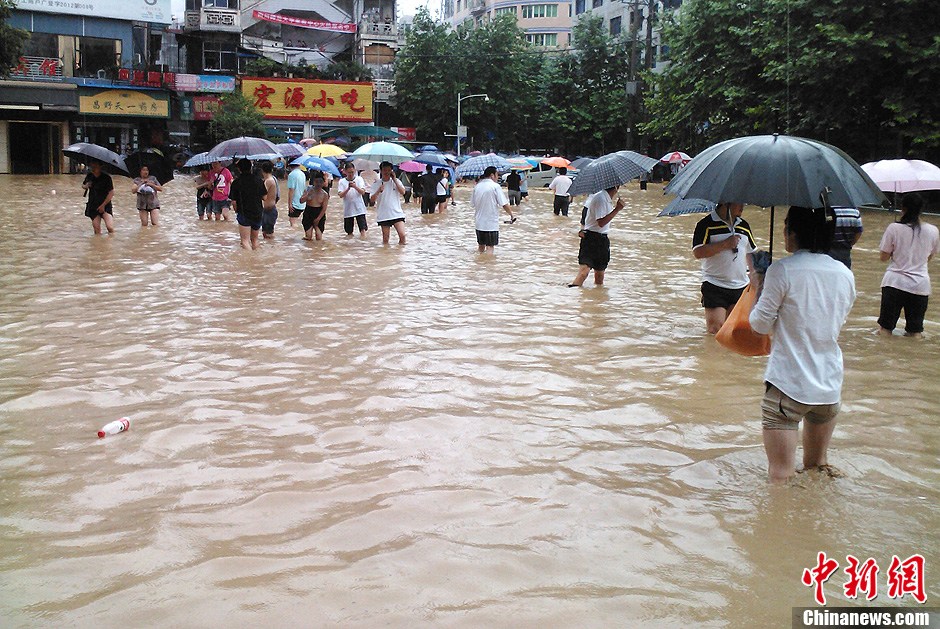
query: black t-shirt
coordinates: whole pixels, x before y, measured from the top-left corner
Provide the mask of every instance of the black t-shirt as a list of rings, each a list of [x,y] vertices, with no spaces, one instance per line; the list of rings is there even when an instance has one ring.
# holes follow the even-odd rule
[[[426,173],[419,178],[420,187],[422,192],[422,196],[429,198],[437,196],[437,184],[441,177],[434,173]]]
[[[90,172],[86,175],[85,182],[90,181],[92,185],[88,190],[88,194],[86,206],[86,211],[97,212],[98,207],[102,204],[109,194],[113,189],[113,183],[111,177],[106,173],[102,171],[100,175],[96,178]],[[106,206],[105,210],[112,209],[112,205],[110,201]]]
[[[263,198],[266,193],[264,182],[261,177],[254,174],[241,174],[231,184],[230,199],[236,203],[236,209],[237,213],[248,219],[260,220],[263,212]]]
[[[506,180],[508,190],[515,191],[520,191],[521,177],[516,171],[511,171]]]

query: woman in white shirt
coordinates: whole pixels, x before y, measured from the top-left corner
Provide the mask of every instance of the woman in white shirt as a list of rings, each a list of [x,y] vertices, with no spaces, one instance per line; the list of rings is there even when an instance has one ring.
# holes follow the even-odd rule
[[[843,375],[843,360],[837,339],[856,297],[854,277],[847,267],[828,255],[834,231],[835,217],[831,210],[791,207],[785,222],[786,249],[791,255],[771,264],[766,273],[758,300],[750,314],[750,325],[756,333],[773,335],[772,347],[765,374],[765,393],[762,403],[763,440],[768,461],[770,481],[780,483],[794,475],[799,422],[805,418],[802,443],[804,468],[829,471],[827,452],[840,404]]]
[[[880,244],[880,257],[883,262],[891,260],[881,283],[882,295],[879,322],[881,334],[892,335],[903,308],[905,317],[905,336],[922,337],[924,319],[931,289],[927,266],[928,261],[937,253],[940,246],[940,231],[936,226],[919,221],[924,201],[918,194],[907,194],[902,201],[900,220],[888,226]]]

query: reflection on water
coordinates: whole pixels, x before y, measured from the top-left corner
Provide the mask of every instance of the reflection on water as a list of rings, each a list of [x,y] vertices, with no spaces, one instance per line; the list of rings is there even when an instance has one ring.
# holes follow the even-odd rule
[[[890,216],[865,214],[866,232],[855,253],[859,298],[842,337],[847,366],[843,410],[830,457],[846,479],[800,478],[795,488],[768,488],[758,418],[764,360],[733,356],[703,335],[697,264],[688,252],[696,216],[660,219],[661,188],[623,191],[628,208],[612,223],[613,258],[604,288],[567,289],[576,269],[577,219],[553,217],[548,193],[534,190],[516,225],[504,226],[496,256],[477,255],[468,189],[457,188],[458,204],[443,215],[422,217],[413,205],[407,212],[408,246],[384,246],[374,225],[367,240],[344,239],[339,207],[330,212],[325,242],[305,243],[282,214],[274,240],[255,253],[239,251],[235,225],[198,223],[188,182],[173,182],[162,196],[164,225],[142,229],[120,179],[114,237],[94,237],[82,210],[78,177],[0,177],[0,220],[7,236],[0,262],[0,431],[0,574],[0,618],[5,626],[456,626],[788,626],[791,607],[812,605],[812,591],[799,581],[818,553],[876,558],[885,573],[892,554],[926,556],[928,598],[939,597],[937,424],[936,386],[940,381],[938,310],[931,308],[924,342],[874,336],[882,270],[876,247]],[[97,428],[123,415],[131,419],[130,432],[98,441]],[[765,244],[769,212],[749,207],[747,217]],[[842,604],[841,578],[832,577],[826,596]]]

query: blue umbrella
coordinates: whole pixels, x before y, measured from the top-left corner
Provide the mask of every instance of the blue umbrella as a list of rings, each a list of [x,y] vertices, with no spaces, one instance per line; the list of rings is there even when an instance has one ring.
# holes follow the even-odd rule
[[[416,162],[438,166],[448,166],[448,162],[442,155],[435,153],[422,153],[413,159]]]
[[[486,168],[494,165],[499,173],[510,172],[511,166],[507,160],[493,153],[489,153],[475,157],[469,159],[459,166],[456,171],[457,177],[478,177],[482,175]]]
[[[708,213],[714,211],[718,204],[713,202],[701,199],[683,199],[678,197],[670,202],[657,216],[661,217],[666,216],[676,216],[697,213]]]
[[[436,146],[432,145],[424,145],[417,150],[420,152],[439,152],[439,150]]]
[[[329,160],[310,155],[305,155],[292,161],[291,164],[299,165],[304,167],[309,170],[317,170],[329,173],[339,178],[341,175],[337,167]]]
[[[569,195],[574,196],[582,194],[589,194],[621,185],[649,171],[657,164],[658,160],[630,151],[617,151],[600,157],[581,169],[577,177],[569,189]]]

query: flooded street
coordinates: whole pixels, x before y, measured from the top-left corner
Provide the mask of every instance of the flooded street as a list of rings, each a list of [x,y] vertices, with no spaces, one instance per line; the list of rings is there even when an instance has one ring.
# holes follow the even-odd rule
[[[841,563],[825,589],[831,605],[852,604],[842,594],[846,554],[880,565],[878,604],[888,605],[886,573],[892,557],[925,556],[928,605],[940,602],[940,436],[940,302],[930,304],[923,341],[875,336],[883,270],[877,247],[891,215],[864,213],[865,233],[853,254],[859,296],[841,337],[847,367],[842,409],[829,458],[847,476],[836,480],[803,474],[791,488],[769,488],[759,420],[765,358],[737,357],[704,335],[698,263],[689,252],[696,216],[655,218],[664,203],[661,186],[624,188],[625,209],[611,224],[612,258],[605,287],[567,288],[577,269],[579,203],[567,220],[553,216],[548,191],[533,191],[516,225],[503,225],[496,256],[477,255],[468,188],[457,188],[457,205],[444,214],[422,217],[414,204],[406,206],[408,245],[384,247],[371,209],[368,240],[344,238],[341,203],[333,196],[323,243],[307,243],[287,224],[284,181],[276,237],[256,252],[240,251],[235,223],[197,223],[192,185],[183,175],[162,194],[162,227],[140,228],[127,179],[116,177],[115,236],[94,236],[81,199],[81,176],[0,176],[0,219],[5,235],[0,271],[0,621],[2,627],[287,626],[332,627],[789,627],[792,606],[813,606],[813,591],[799,581],[821,550]],[[745,216],[766,249],[769,211],[748,207]],[[105,422],[130,417],[129,432],[99,440],[95,433]],[[774,257],[783,256],[783,212],[778,212]],[[940,265],[930,266],[936,292]]]

